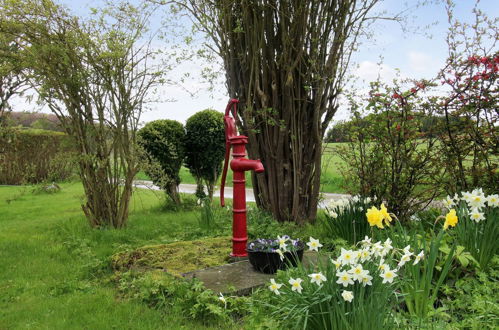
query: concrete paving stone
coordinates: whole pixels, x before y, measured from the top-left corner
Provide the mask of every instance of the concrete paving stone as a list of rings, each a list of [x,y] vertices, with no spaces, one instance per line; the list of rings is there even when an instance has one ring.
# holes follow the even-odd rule
[[[248,260],[244,260],[224,265],[186,273],[182,275],[187,279],[196,278],[203,282],[206,288],[218,293],[226,294],[245,295],[251,294],[254,289],[266,286],[270,279],[275,277],[275,274],[265,274],[254,270]],[[317,252],[305,251],[303,259],[303,263],[306,267],[317,263]],[[330,257],[323,255],[324,261],[326,263]]]

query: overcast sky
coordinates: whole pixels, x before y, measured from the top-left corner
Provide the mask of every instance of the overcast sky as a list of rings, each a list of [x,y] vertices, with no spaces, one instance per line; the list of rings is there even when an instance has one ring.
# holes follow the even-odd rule
[[[375,31],[375,39],[363,45],[353,59],[352,70],[359,79],[356,87],[361,90],[367,89],[369,81],[375,80],[379,73],[384,80],[389,81],[394,78],[398,69],[401,76],[418,79],[423,78],[432,79],[444,65],[447,54],[447,46],[445,39],[448,28],[447,17],[444,4],[440,3],[410,10],[410,15],[413,19],[411,25],[418,27],[419,33],[404,33],[396,23],[387,21],[377,24]],[[173,102],[164,102],[152,105],[151,110],[143,114],[142,120],[146,122],[157,119],[174,119],[183,122],[195,112],[208,108],[223,111],[228,100],[225,88],[222,83],[213,93],[208,91],[206,86],[194,79],[186,82],[185,88],[191,91],[198,91],[194,96],[187,92],[181,87],[168,86],[161,89],[161,93],[165,98],[177,100]],[[65,0],[59,2],[66,4],[75,15],[87,15],[90,7],[99,5],[100,0]],[[459,20],[470,22],[474,17],[471,11],[475,2],[471,0],[455,0],[456,4],[455,15]],[[490,17],[498,17],[499,11],[499,0],[482,0],[478,6]],[[403,0],[386,0],[379,9],[384,9],[395,12],[403,8]],[[181,76],[185,71],[194,73],[199,71],[199,67],[186,64],[178,67],[176,71],[171,74],[173,78]],[[13,104],[15,111],[28,110],[32,108],[17,100]],[[335,117],[335,121],[348,118],[348,109],[341,109]],[[383,57],[383,64],[379,67],[380,57]],[[422,31],[433,36],[429,39]],[[422,27],[436,23],[427,29]],[[406,1],[411,4],[417,1],[411,0]]]

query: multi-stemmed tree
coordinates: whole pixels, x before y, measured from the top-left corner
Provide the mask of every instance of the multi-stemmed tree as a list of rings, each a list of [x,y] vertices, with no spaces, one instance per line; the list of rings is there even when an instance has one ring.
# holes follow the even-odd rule
[[[22,56],[18,60],[30,70],[29,81],[35,87],[41,99],[59,119],[67,132],[74,138],[79,154],[79,174],[83,184],[86,198],[82,208],[90,224],[95,227],[110,226],[121,229],[126,223],[133,179],[137,171],[136,134],[141,113],[149,91],[161,80],[161,74],[153,70],[150,61],[154,54],[147,32],[148,20],[152,10],[146,6],[134,7],[126,3],[119,3],[96,14],[95,18],[84,21],[73,16],[62,7],[49,0],[31,0],[9,1],[0,1],[0,32],[17,40],[16,46],[22,49]]]
[[[322,140],[327,127],[339,107],[339,98],[350,58],[356,47],[358,39],[370,19],[369,14],[379,0],[358,1],[342,0],[277,1],[273,0],[246,1],[219,0],[215,1],[186,0],[177,2],[189,11],[195,19],[195,24],[212,38],[215,50],[223,60],[229,96],[240,100],[238,123],[243,133],[249,136],[248,152],[251,158],[260,158],[265,168],[264,174],[253,175],[253,185],[258,206],[270,211],[280,221],[290,220],[302,223],[315,219],[316,215],[320,185]]]

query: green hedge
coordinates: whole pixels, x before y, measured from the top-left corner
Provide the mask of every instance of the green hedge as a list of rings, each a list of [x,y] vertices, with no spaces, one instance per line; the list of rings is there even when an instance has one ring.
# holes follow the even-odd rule
[[[63,133],[36,129],[31,129],[27,130],[7,128],[0,128],[0,184],[9,184],[13,185],[22,184],[33,184],[46,181],[59,181],[67,179],[74,174],[75,170],[74,156],[76,155],[73,141],[69,136]]]

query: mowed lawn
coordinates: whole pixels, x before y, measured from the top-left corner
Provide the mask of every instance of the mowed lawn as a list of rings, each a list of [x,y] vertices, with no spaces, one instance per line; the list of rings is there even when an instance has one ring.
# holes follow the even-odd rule
[[[178,240],[186,240],[201,237],[203,233],[199,228],[196,211],[173,212],[162,209],[159,194],[149,191],[139,190],[134,194],[128,227],[120,230],[98,230],[89,228],[80,208],[83,192],[81,183],[61,184],[62,190],[55,194],[33,194],[31,188],[13,187],[0,187],[0,329],[199,329],[204,327],[200,324],[183,320],[176,315],[148,308],[145,304],[120,297],[115,284],[111,280],[112,272],[109,266],[109,257],[118,251],[148,244],[168,243]]]
[[[346,193],[344,181],[341,175],[340,169],[345,163],[340,158],[336,152],[334,152],[333,146],[338,146],[344,143],[324,143],[324,150],[322,158],[321,191],[329,193]],[[191,184],[195,184],[194,178],[186,167],[181,167],[180,173],[181,183]],[[142,171],[137,174],[136,179],[139,180],[150,180],[148,176]],[[226,186],[232,186],[232,171],[229,169],[226,182]],[[246,178],[247,182],[251,182],[251,176],[249,172],[246,172]],[[217,186],[220,186],[220,179]]]

